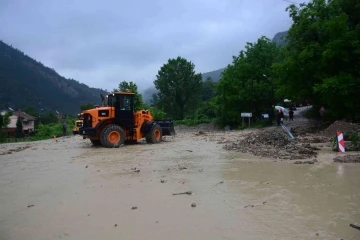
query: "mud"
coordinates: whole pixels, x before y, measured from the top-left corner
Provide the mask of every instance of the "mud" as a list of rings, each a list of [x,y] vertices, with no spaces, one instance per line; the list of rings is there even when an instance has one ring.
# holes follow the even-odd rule
[[[318,153],[319,147],[313,146],[308,142],[314,142],[307,139],[297,138],[293,140],[288,137],[282,128],[271,128],[268,130],[258,130],[254,132],[249,133],[235,142],[232,142],[225,144],[224,149],[229,150],[234,150],[239,151],[243,153],[250,153],[256,156],[265,157],[275,159],[286,160],[305,159],[316,158]]]
[[[332,162],[336,154],[328,147],[318,147],[318,143],[310,144],[319,148],[315,164],[292,164],[296,161],[277,161],[247,153],[224,150],[223,146],[258,132],[254,130],[238,131],[216,131],[208,129],[181,129],[175,137],[165,137],[161,144],[147,144],[143,142],[114,149],[94,147],[87,141],[78,136],[45,141],[28,144],[29,148],[0,157],[0,239],[158,239],[308,239],[360,239],[360,232],[348,224],[360,225],[360,166]],[[15,144],[1,145],[1,152],[27,145]]]
[[[334,162],[347,163],[360,163],[360,154],[345,154],[344,152],[344,154],[337,156],[334,158]]]

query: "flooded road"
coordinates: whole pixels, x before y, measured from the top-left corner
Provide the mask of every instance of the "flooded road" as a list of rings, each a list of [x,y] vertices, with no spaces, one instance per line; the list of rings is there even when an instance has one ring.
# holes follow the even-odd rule
[[[339,164],[332,161],[334,154],[325,150],[319,155],[317,164],[309,165],[296,165],[291,163],[264,159],[237,152],[227,152],[217,143],[224,133],[213,133],[204,137],[196,136],[192,133],[181,133],[174,138],[168,138],[164,143],[152,145],[144,144],[130,145],[117,149],[95,148],[79,137],[66,138],[55,142],[51,140],[32,144],[28,149],[8,155],[0,155],[0,239],[251,239],[360,239],[360,231],[349,227],[349,223],[360,224],[360,164]],[[238,138],[241,132],[232,132],[225,137],[229,138]],[[173,195],[191,190],[191,195]]]

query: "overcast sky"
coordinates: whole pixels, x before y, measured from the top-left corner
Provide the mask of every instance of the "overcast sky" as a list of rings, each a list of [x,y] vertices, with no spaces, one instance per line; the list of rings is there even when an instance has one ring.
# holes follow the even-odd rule
[[[262,35],[272,38],[278,32],[287,30],[292,22],[285,9],[290,3],[283,0],[151,0],[116,1],[64,0],[0,0],[0,39],[55,70],[65,77],[75,79],[90,86],[111,90],[122,80],[135,81],[141,91],[152,85],[158,70],[170,58],[181,56],[193,62],[197,72],[207,72],[224,67],[232,61],[232,56],[238,54],[247,41],[253,42]],[[306,0],[292,0],[292,2],[303,2]]]

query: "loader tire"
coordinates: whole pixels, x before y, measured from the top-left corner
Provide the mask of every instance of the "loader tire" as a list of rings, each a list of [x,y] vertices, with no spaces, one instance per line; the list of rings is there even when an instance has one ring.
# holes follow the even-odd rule
[[[157,124],[154,124],[151,128],[151,129],[148,134],[147,132],[146,138],[146,142],[149,143],[160,143],[162,138],[162,131],[161,127]]]
[[[91,143],[95,146],[100,146],[101,145],[101,141],[99,140],[94,140],[90,139]]]
[[[120,126],[112,124],[107,126],[106,126],[101,133],[100,140],[102,145],[107,148],[117,148],[124,144],[125,138],[125,134],[123,130]]]

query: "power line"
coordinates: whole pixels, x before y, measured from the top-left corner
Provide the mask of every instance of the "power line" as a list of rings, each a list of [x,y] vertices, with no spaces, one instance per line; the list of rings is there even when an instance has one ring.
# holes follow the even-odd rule
[[[299,3],[287,0],[280,0],[282,1],[294,4],[299,4]]]

